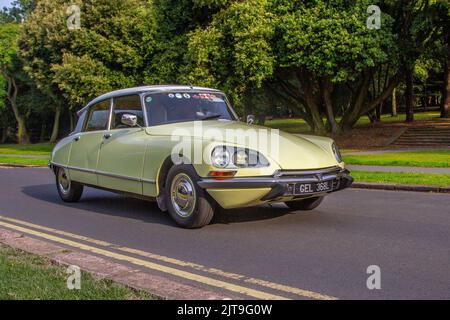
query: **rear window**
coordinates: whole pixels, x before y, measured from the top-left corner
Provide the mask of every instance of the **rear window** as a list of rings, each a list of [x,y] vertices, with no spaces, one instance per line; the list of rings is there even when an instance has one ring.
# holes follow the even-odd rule
[[[83,111],[85,112],[82,112],[78,119],[77,124],[72,134],[80,133],[82,131],[83,127],[86,117],[87,111]]]
[[[85,131],[99,131],[106,130],[108,125],[109,115],[110,104],[110,100],[106,100],[101,102],[90,107],[88,119]]]

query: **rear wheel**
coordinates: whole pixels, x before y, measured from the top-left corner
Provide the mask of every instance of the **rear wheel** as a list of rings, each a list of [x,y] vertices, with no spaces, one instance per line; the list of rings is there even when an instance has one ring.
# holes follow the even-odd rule
[[[184,228],[200,228],[210,223],[214,215],[215,204],[208,196],[204,190],[197,185],[198,177],[192,166],[188,165],[178,165],[171,168],[167,176],[165,189],[167,202],[167,207],[170,215],[178,225]]]
[[[312,210],[316,208],[323,202],[324,198],[323,195],[322,197],[318,197],[310,198],[302,200],[286,202],[285,203],[290,209],[295,210],[300,210],[307,211]]]
[[[58,192],[61,198],[65,202],[78,202],[82,196],[83,190],[83,185],[75,182],[71,181],[66,169],[61,168],[57,168],[56,173],[56,183]]]

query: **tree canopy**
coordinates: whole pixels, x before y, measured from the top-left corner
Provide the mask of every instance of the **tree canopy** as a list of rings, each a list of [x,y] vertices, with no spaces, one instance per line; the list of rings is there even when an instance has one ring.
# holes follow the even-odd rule
[[[16,0],[12,8],[1,13],[2,41],[0,54],[2,66],[11,66],[12,57],[20,57],[19,65],[28,79],[21,78],[26,84],[25,92],[38,92],[47,98],[47,109],[53,110],[54,118],[52,140],[57,139],[60,115],[73,116],[73,112],[96,96],[111,90],[145,84],[173,83],[203,85],[221,89],[229,94],[240,113],[255,113],[263,119],[277,107],[286,107],[305,119],[314,132],[335,134],[352,128],[361,116],[370,115],[384,103],[399,84],[404,84],[406,107],[412,105],[412,82],[415,76],[419,81],[448,67],[448,27],[449,7],[447,1],[416,0],[412,1],[294,0],[82,0]],[[74,5],[79,7],[80,25],[71,29],[68,24]],[[379,26],[372,26],[373,16],[379,8]],[[8,78],[3,73],[5,93]],[[37,102],[29,104],[38,110]],[[7,40],[13,35],[14,41]]]

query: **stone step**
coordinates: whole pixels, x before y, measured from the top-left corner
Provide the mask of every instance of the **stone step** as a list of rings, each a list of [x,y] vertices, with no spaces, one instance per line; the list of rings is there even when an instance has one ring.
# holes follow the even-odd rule
[[[440,140],[450,140],[450,137],[440,136],[403,136],[399,138],[402,139],[402,138],[413,139],[420,139],[435,140],[433,139]]]
[[[422,126],[419,126],[408,128],[408,130],[393,143],[394,146],[405,147],[437,147],[450,146],[450,122],[443,121],[439,121],[439,122]]]
[[[450,138],[450,135],[446,135],[432,134],[405,134],[401,137],[422,137],[439,138],[441,137],[446,138]]]
[[[400,139],[399,141],[398,139],[396,143],[403,143],[416,144],[414,143],[420,144],[418,143],[424,144],[428,144],[426,143],[433,144],[450,144],[450,141],[448,140],[406,140]]]
[[[449,147],[450,145],[450,143],[443,144],[441,143],[394,143],[393,146],[412,147]]]
[[[408,130],[405,132],[423,133],[445,133],[450,132],[450,130],[431,129],[429,130]]]
[[[436,136],[402,136],[398,139],[406,138],[407,139],[417,139],[434,140],[450,140],[450,137]]]
[[[450,134],[450,129],[449,131],[437,130],[417,131],[419,130],[409,130],[404,134],[441,134],[445,135]]]
[[[401,137],[396,141],[400,140],[404,140],[413,141],[417,140],[418,141],[450,141],[450,139],[448,138],[429,137],[428,137]]]

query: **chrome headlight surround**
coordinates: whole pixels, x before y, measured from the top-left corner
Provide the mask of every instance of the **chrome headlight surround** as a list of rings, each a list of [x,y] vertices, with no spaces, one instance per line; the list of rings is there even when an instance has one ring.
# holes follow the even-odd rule
[[[266,157],[257,151],[246,148],[239,147],[225,146],[218,146],[213,149],[211,156],[211,163],[214,167],[222,169],[254,168],[268,167],[270,164]]]
[[[229,166],[231,162],[231,155],[227,148],[223,146],[219,147],[216,147],[213,151],[211,155],[211,163],[214,167],[223,169],[229,167]]]
[[[335,142],[333,142],[332,146],[332,150],[338,163],[342,163],[343,161],[343,159],[340,151],[339,148]]]

